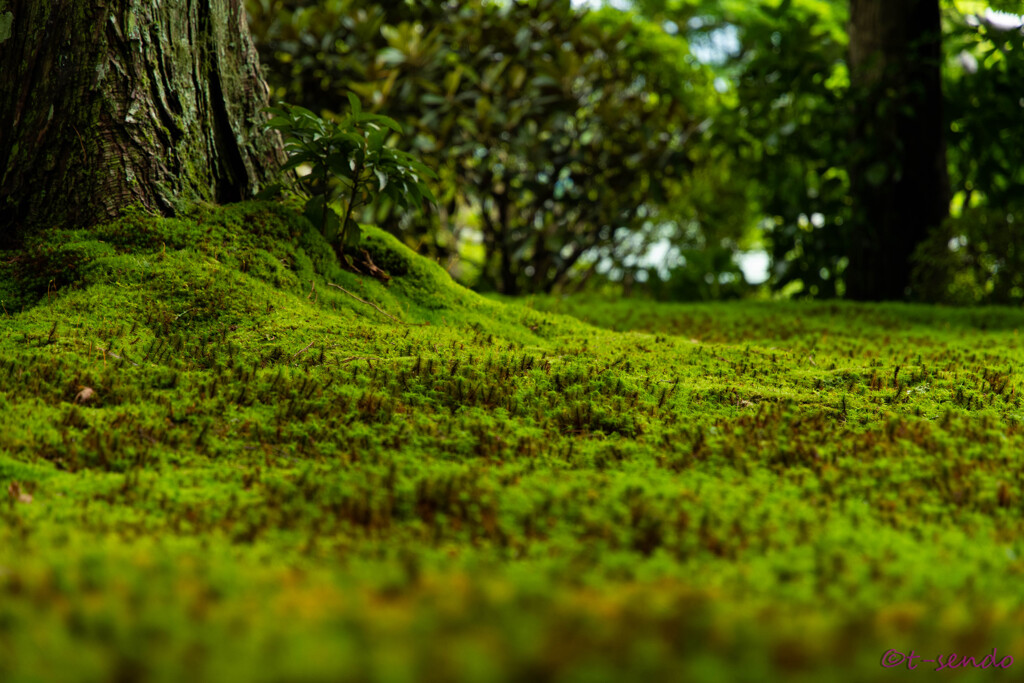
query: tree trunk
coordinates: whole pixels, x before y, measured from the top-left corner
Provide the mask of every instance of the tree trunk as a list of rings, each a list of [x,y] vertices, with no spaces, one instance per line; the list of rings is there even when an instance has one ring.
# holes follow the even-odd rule
[[[262,78],[241,0],[108,0],[102,3],[73,0],[0,0],[0,160],[4,161],[0,189],[0,246],[12,246],[25,231],[48,225],[86,226],[107,219],[129,205],[171,215],[180,201],[229,202],[251,197],[274,175],[283,155],[279,136],[262,131],[268,89]]]
[[[860,300],[904,299],[910,291],[913,251],[948,217],[949,184],[945,150],[941,82],[942,39],[938,0],[851,0],[850,67],[856,105],[855,156],[851,164],[851,186],[854,203],[854,223],[850,234],[849,265],[845,274],[847,297]]]
[[[498,228],[501,232],[499,238],[499,262],[501,289],[501,293],[510,296],[517,296],[519,292],[519,285],[514,268],[514,256],[513,252],[514,246],[511,239],[512,226],[510,224],[510,199],[506,193],[502,193],[497,196],[498,216]]]

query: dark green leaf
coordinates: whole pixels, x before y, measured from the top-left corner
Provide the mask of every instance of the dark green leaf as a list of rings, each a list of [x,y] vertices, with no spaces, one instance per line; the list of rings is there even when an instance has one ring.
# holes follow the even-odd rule
[[[354,220],[349,219],[345,233],[345,247],[356,247],[362,239],[362,228]]]
[[[351,92],[348,92],[347,97],[349,102],[352,115],[356,117],[360,115],[362,111],[361,104],[358,96]]]

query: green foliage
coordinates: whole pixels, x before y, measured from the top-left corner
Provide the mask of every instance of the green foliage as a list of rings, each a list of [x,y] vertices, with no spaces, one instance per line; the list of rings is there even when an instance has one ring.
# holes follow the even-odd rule
[[[844,227],[850,219],[849,182],[847,172],[851,118],[846,65],[845,2],[798,0],[791,2],[640,2],[656,17],[676,21],[692,44],[717,52],[715,69],[728,91],[708,135],[731,160],[731,177],[719,186],[746,189],[732,192],[731,205],[746,205],[763,230],[772,258],[771,286],[806,296],[832,297],[843,292],[841,274],[846,264]]]
[[[387,146],[389,136],[403,132],[398,123],[386,116],[363,112],[358,97],[349,94],[350,112],[339,121],[326,121],[303,107],[285,104],[267,109],[273,116],[266,125],[283,133],[287,158],[284,171],[308,166],[308,173],[297,178],[297,186],[307,199],[304,213],[329,243],[335,245],[340,256],[347,247],[357,245],[363,236],[354,216],[360,206],[371,204],[380,196],[401,207],[421,207],[424,199],[437,203],[425,180],[437,176],[408,153]],[[338,197],[343,198],[343,216],[339,216],[329,205]]]
[[[1015,204],[991,206],[983,199],[977,205],[960,209],[957,214],[949,219],[943,229],[917,248],[916,279],[927,287],[926,292],[932,299],[960,305],[976,305],[981,303],[1024,304],[1024,232],[1020,227],[1024,222],[1024,207]]]
[[[832,297],[842,293],[841,276],[845,263],[845,227],[850,221],[849,181],[847,174],[851,114],[846,97],[849,85],[845,62],[846,41],[842,31],[845,16],[838,12],[822,13],[823,3],[796,2],[775,8],[766,3],[742,27],[743,51],[737,58],[743,69],[737,79],[737,105],[721,131],[728,137],[733,130],[740,140],[740,155],[750,164],[758,208],[765,214],[765,235],[772,247],[772,284],[778,289],[799,281],[802,295]]]
[[[632,13],[610,8],[582,13],[563,0],[528,3],[376,3],[361,1],[249,0],[254,27],[276,88],[311,108],[341,111],[348,88],[413,132],[408,142],[438,173],[439,223],[392,212],[389,201],[379,202],[374,219],[415,245],[454,264],[465,236],[478,233],[484,257],[463,270],[481,274],[477,286],[510,292],[570,289],[596,272],[625,280],[640,276],[639,256],[661,240],[673,244],[677,285],[667,288],[652,278],[650,290],[698,291],[706,272],[686,251],[731,252],[767,245],[772,257],[771,287],[801,296],[843,296],[852,222],[849,169],[864,154],[880,152],[852,142],[852,104],[863,95],[851,90],[846,65],[847,0],[637,0]],[[1018,302],[1017,252],[1012,236],[1024,210],[1015,190],[1022,185],[1021,110],[1014,84],[1024,77],[1020,30],[1004,30],[980,14],[986,7],[1017,11],[1015,3],[944,2],[945,87],[954,219],[922,248],[915,292],[943,301]],[[705,260],[726,269],[710,274],[714,282],[736,272],[734,261]],[[994,224],[1008,227],[998,238],[987,236]],[[881,163],[868,176],[886,182]]]
[[[933,299],[963,304],[991,303],[1018,304],[1024,302],[1024,256],[1024,198],[1019,191],[1024,184],[1024,149],[1018,142],[1024,134],[1024,101],[1017,97],[1016,85],[1024,78],[1024,32],[991,24],[982,17],[962,14],[953,6],[946,13],[948,62],[945,66],[949,147],[948,151],[953,197],[950,222],[918,251],[918,279],[926,284],[926,294]]]
[[[484,248],[479,287],[507,292],[551,290],[579,278],[603,261],[621,265],[659,239],[671,239],[685,249],[738,238],[746,226],[742,218],[716,223],[700,220],[727,205],[715,191],[724,161],[704,151],[706,122],[716,98],[707,70],[694,63],[683,40],[669,36],[660,26],[619,10],[585,14],[566,0],[498,4],[476,0],[452,6],[444,3],[334,3],[251,3],[254,30],[275,86],[308,108],[338,111],[341,83],[414,132],[410,141],[415,154],[439,172],[440,224],[419,223],[414,216],[393,214],[385,201],[371,218],[438,256],[454,256],[462,239],[476,231]],[[309,71],[323,75],[309,84]]]
[[[363,0],[245,0],[251,32],[257,40],[262,64],[267,70],[275,99],[303,104],[315,110],[342,111],[346,105],[345,93],[353,89],[376,106],[384,92],[376,93],[373,88],[362,88],[362,84],[379,82],[387,68],[387,53],[377,60],[376,53],[389,46],[382,32],[384,26],[419,21],[424,16],[438,13],[446,3],[435,1],[375,3]],[[429,60],[436,45],[432,37],[420,34],[417,53]]]
[[[733,182],[748,185],[753,214],[760,215],[773,260],[771,286],[803,296],[842,296],[852,220],[848,167],[861,155],[881,153],[863,144],[851,146],[852,105],[862,94],[851,89],[846,62],[847,1],[800,0],[749,2],[686,0],[643,0],[633,3],[654,19],[674,21],[692,45],[712,50],[716,73],[730,85],[725,107],[716,118],[711,137],[737,151]],[[987,7],[1020,11],[1017,3],[944,3],[945,97],[950,175],[954,193],[951,222],[919,248],[916,287],[920,295],[931,300],[964,303],[1015,303],[1021,301],[1019,223],[1024,212],[1017,189],[1023,184],[1024,154],[1018,143],[1023,119],[1014,84],[1024,77],[1024,37],[1018,29],[1002,29],[979,14]],[[878,163],[868,181],[886,183],[886,167]],[[969,6],[974,14],[962,14],[957,5]],[[888,151],[897,155],[898,144]]]

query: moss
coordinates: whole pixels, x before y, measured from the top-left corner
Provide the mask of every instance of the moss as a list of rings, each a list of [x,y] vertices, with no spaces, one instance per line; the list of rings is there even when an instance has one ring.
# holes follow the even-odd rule
[[[866,680],[875,677],[880,653],[902,641],[919,652],[1009,651],[1024,639],[1020,597],[1022,493],[1019,310],[837,304],[664,305],[599,299],[491,301],[469,292],[381,231],[366,228],[365,248],[394,275],[388,285],[340,269],[329,246],[286,206],[248,202],[228,207],[192,206],[172,220],[131,214],[91,232],[56,231],[0,259],[1,296],[33,291],[0,329],[0,583],[0,679],[7,680],[478,680]],[[406,325],[334,288],[333,282],[377,306]]]
[[[13,25],[14,15],[9,11],[0,12],[0,44],[11,37],[11,29]],[[0,5],[0,9],[6,9],[6,5]]]

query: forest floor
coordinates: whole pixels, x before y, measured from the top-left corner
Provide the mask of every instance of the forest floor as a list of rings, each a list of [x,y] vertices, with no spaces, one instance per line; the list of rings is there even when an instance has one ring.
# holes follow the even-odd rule
[[[368,229],[367,250],[394,277],[388,284],[340,270],[329,246],[282,206],[244,204],[161,221],[135,214],[91,232],[53,231],[0,261],[0,681],[775,681],[899,680],[949,664],[949,653],[1010,666],[959,670],[957,681],[1010,680],[1024,667],[1024,473],[1020,362],[1024,311],[784,302],[678,305],[595,299],[492,301],[457,287],[445,273],[380,231]],[[916,654],[914,674],[899,664],[893,651]]]

